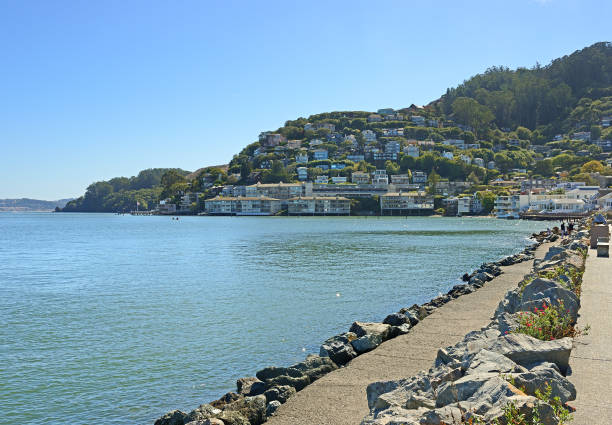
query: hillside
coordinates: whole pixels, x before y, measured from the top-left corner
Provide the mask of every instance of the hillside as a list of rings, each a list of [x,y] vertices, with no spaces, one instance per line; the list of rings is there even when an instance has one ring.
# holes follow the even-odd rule
[[[56,209],[56,207],[63,208],[72,198],[56,200],[56,201],[37,200],[37,199],[22,198],[20,199],[0,199],[0,211],[52,211]]]
[[[389,175],[405,174],[409,177],[414,170],[445,180],[470,182],[482,189],[495,179],[508,179],[515,176],[552,177],[593,182],[587,171],[611,172],[603,163],[584,164],[594,159],[604,161],[612,147],[612,126],[612,43],[601,42],[553,61],[547,65],[513,70],[503,67],[494,67],[467,80],[456,88],[449,88],[443,96],[423,107],[412,105],[401,110],[380,109],[376,112],[362,111],[336,111],[289,120],[281,128],[262,132],[257,139],[233,157],[228,166],[208,167],[192,173],[163,169],[146,170],[131,178],[117,178],[92,184],[83,197],[69,203],[63,211],[127,211],[135,208],[137,200],[142,208],[152,208],[159,200],[169,198],[178,204],[184,192],[204,193],[205,198],[215,196],[221,185],[285,182],[334,178],[352,180],[354,172],[370,172],[384,168]],[[202,205],[192,205],[191,209],[200,210]]]
[[[87,189],[84,195],[68,203],[61,211],[68,212],[123,212],[135,209],[138,201],[142,210],[155,206],[158,201],[162,191],[160,187],[164,174],[169,171],[173,171],[182,176],[186,176],[190,172],[178,169],[154,168],[140,171],[137,176],[128,177],[117,177],[109,180],[92,183]]]

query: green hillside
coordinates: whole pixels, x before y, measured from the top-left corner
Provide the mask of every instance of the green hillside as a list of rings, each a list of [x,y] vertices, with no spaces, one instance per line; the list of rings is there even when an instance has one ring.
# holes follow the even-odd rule
[[[480,190],[496,178],[510,179],[514,176],[557,177],[594,183],[587,171],[612,172],[604,163],[610,146],[604,141],[612,139],[612,128],[609,119],[612,115],[612,43],[601,42],[553,61],[547,65],[513,70],[503,67],[493,67],[448,90],[442,97],[425,106],[412,105],[401,110],[383,109],[376,112],[360,111],[342,111],[323,113],[287,121],[282,127],[261,133],[258,138],[233,157],[228,167],[208,167],[189,175],[181,170],[151,169],[131,178],[117,178],[92,184],[84,196],[69,203],[63,211],[121,211],[133,209],[138,199],[142,208],[151,208],[159,199],[171,198],[176,203],[183,192],[201,192],[207,197],[215,196],[219,185],[298,181],[298,171],[302,172],[301,179],[315,180],[318,175],[350,178],[355,171],[369,172],[383,168],[390,174],[409,174],[414,171],[422,171],[441,179],[469,181]]]

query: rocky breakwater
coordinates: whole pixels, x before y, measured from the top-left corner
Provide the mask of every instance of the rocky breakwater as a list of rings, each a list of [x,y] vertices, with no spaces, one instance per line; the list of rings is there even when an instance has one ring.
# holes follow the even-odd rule
[[[543,260],[535,260],[532,272],[524,277],[517,288],[508,292],[495,311],[493,319],[488,326],[468,334],[458,344],[439,350],[433,367],[414,376],[394,381],[374,382],[367,387],[367,396],[370,412],[361,425],[400,425],[519,424],[558,424],[569,420],[572,408],[566,403],[576,398],[576,389],[566,377],[573,340],[580,332],[575,326],[580,304],[580,286],[587,249],[585,226],[583,222],[572,237],[560,241],[560,245],[551,247]]]
[[[227,393],[219,399],[202,405],[188,413],[178,410],[171,411],[155,421],[155,425],[258,425],[263,423],[290,397],[324,375],[348,363],[357,356],[375,349],[383,342],[408,332],[424,318],[449,301],[460,296],[474,292],[503,272],[501,267],[533,259],[535,250],[542,241],[538,241],[521,252],[498,261],[484,264],[474,271],[463,275],[464,283],[453,286],[447,293],[439,296],[426,303],[404,308],[387,316],[382,323],[364,322],[354,322],[348,331],[325,340],[321,346],[319,355],[310,355],[302,362],[286,367],[267,367],[257,372],[255,377],[238,378],[236,391]]]

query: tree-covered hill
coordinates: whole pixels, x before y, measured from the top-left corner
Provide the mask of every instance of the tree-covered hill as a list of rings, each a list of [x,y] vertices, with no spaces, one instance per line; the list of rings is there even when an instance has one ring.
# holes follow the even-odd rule
[[[136,176],[128,177],[117,177],[109,180],[92,183],[87,189],[85,195],[69,202],[61,211],[68,212],[121,212],[136,209],[136,201],[140,204],[141,209],[153,208],[157,203],[163,190],[161,185],[164,174],[171,170],[184,177],[190,173],[180,169],[154,168],[141,171]]]
[[[461,105],[457,105],[457,101],[463,98],[472,99],[492,113],[492,126],[514,129],[518,126],[522,126],[546,136],[569,131],[579,124],[595,124],[601,118],[610,114],[610,102],[612,98],[612,44],[608,42],[600,42],[564,57],[556,59],[546,66],[537,65],[531,69],[521,68],[514,70],[504,67],[492,67],[482,74],[476,75],[455,88],[448,89],[445,95],[431,105],[440,113],[445,115],[462,114]],[[605,109],[589,108],[595,102],[601,102],[607,105]],[[479,114],[465,117],[465,121],[474,120]]]

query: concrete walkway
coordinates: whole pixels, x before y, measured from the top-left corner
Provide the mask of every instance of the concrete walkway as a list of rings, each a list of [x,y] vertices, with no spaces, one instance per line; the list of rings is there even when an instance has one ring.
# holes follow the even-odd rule
[[[577,388],[577,400],[569,403],[577,409],[574,415],[573,425],[605,425],[612,424],[612,270],[612,258],[597,257],[596,249],[590,249],[587,259],[583,279],[581,299],[581,308],[579,312],[578,327],[583,328],[589,324],[591,328],[588,335],[577,338],[570,359],[571,375],[569,379]]]
[[[269,418],[268,425],[358,425],[368,412],[366,393],[366,386],[375,381],[399,379],[411,376],[421,370],[428,369],[432,366],[438,349],[457,343],[467,333],[487,325],[496,307],[507,291],[516,287],[519,281],[531,270],[532,261],[525,262],[502,268],[504,273],[499,276],[474,293],[462,296],[444,305],[422,321],[407,334],[385,342],[375,350],[358,357],[345,367],[330,373],[298,393],[278,409],[277,416]],[[551,244],[543,244],[536,253],[536,258],[542,258]]]

